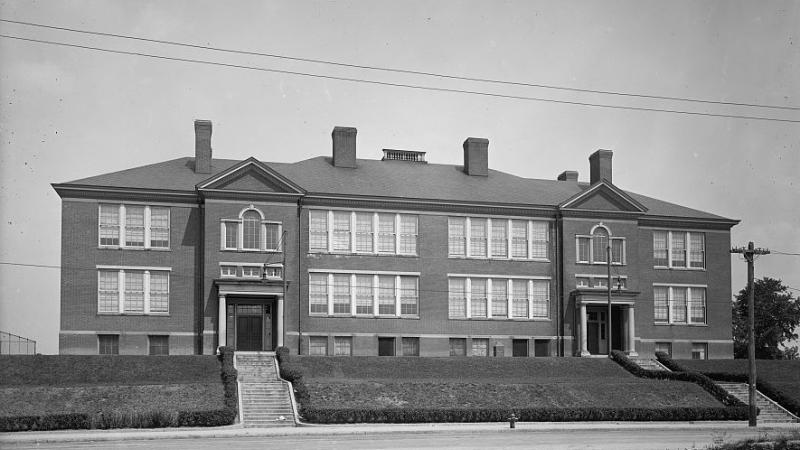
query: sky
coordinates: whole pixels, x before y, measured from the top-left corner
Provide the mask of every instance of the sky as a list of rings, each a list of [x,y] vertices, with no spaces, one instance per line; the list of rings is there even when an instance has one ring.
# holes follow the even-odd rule
[[[60,265],[60,199],[50,185],[194,154],[193,120],[212,120],[214,157],[290,162],[330,153],[333,126],[358,128],[358,157],[379,159],[383,147],[426,151],[429,163],[461,164],[465,137],[489,138],[489,167],[528,178],[553,179],[564,170],[578,170],[581,181],[588,181],[588,156],[598,148],[613,150],[614,184],[624,189],[742,221],[732,229],[732,245],[754,244],[787,253],[800,253],[800,110],[668,100],[460,80],[173,46],[0,22],[0,34],[115,50],[311,74],[553,100],[538,101],[391,86],[110,53],[0,38],[0,330],[37,340],[39,353],[58,352],[59,310],[59,269],[7,264]],[[800,3],[793,1],[576,1],[436,1],[240,2],[0,1],[1,19],[315,60],[589,90],[800,108]],[[800,256],[771,254],[756,260],[755,277],[770,276],[800,290]],[[575,105],[563,101],[784,120],[721,117]],[[732,290],[735,295],[746,284],[746,264],[732,255]]]

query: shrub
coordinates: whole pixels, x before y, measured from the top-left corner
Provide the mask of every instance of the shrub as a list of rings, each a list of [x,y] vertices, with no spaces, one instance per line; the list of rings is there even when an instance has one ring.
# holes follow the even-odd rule
[[[308,390],[303,377],[303,371],[298,365],[294,363],[293,359],[289,354],[289,349],[285,347],[279,347],[276,351],[276,359],[278,360],[280,377],[285,380],[291,382],[294,392],[296,401],[301,404],[307,402],[310,398]]]
[[[644,369],[630,359],[622,352],[618,350],[611,351],[611,359],[615,361],[631,373],[639,377],[657,379],[691,382],[696,383],[726,406],[745,406],[745,404],[735,397],[717,385],[713,380],[706,376],[695,372],[673,372]]]
[[[65,429],[90,429],[90,419],[88,414],[82,413],[71,413],[69,414],[59,414],[36,416],[0,417],[0,431],[41,431]]]

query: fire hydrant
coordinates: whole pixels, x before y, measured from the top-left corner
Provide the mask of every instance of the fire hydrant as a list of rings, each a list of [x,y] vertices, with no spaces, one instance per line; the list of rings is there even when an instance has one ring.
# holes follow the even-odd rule
[[[518,418],[513,412],[509,418],[508,416],[508,419],[510,426],[511,429],[515,429],[515,425]]]

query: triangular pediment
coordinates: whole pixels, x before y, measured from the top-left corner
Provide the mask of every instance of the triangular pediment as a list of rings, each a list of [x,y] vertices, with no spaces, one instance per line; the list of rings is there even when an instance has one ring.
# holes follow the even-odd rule
[[[205,180],[197,185],[198,190],[256,192],[295,193],[302,193],[301,188],[271,168],[251,157],[232,167]]]
[[[604,180],[591,186],[586,190],[572,197],[559,206],[564,209],[569,209],[591,211],[643,213],[648,209],[638,202],[625,192]]]

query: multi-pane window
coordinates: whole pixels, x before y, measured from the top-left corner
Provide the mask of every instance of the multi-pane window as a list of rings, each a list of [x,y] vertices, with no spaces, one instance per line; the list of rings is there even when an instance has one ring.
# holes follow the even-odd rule
[[[351,314],[350,280],[350,275],[346,274],[334,274],[333,277],[333,314]]]
[[[462,278],[449,278],[449,305],[448,309],[450,318],[467,318],[466,303],[466,279]]]
[[[450,356],[466,356],[466,338],[449,338],[449,352]]]
[[[669,342],[656,342],[654,352],[657,353],[664,353],[671,357],[672,355],[672,344]]]
[[[98,269],[98,314],[118,314],[122,313],[137,314],[165,314],[169,312],[169,272],[165,270],[103,269]]]
[[[494,258],[506,258],[508,255],[508,238],[507,229],[508,221],[504,220],[492,220],[491,237],[491,252]]]
[[[99,235],[99,246],[104,247],[113,247],[159,249],[169,249],[170,219],[169,208],[141,205],[117,204],[100,204],[98,217]]]
[[[547,223],[543,222],[531,222],[531,258],[547,258],[548,246],[548,234]]]
[[[692,359],[703,360],[708,358],[708,343],[692,343]]]
[[[148,335],[149,345],[149,355],[169,355],[169,335]]]
[[[277,222],[271,222],[264,220],[262,214],[254,209],[248,209],[242,213],[239,220],[222,220],[221,225],[221,245],[223,250],[254,251],[281,251],[282,241],[282,225]]]
[[[334,336],[334,356],[352,356],[352,337],[346,336]]]
[[[527,222],[519,220],[512,220],[512,258],[527,258],[528,244],[527,232],[528,230]]]
[[[401,342],[402,348],[402,356],[419,356],[420,347],[419,344],[419,337],[404,337]]]
[[[242,248],[249,250],[259,250],[261,247],[260,243],[261,217],[259,213],[251,210],[244,213],[242,217],[243,239]]]
[[[312,273],[309,276],[309,309],[311,314],[328,314],[328,274]]]
[[[309,214],[309,252],[364,253],[393,254],[416,255],[418,238],[418,216],[402,214],[343,211],[311,210]]]
[[[489,338],[473,338],[471,341],[471,356],[489,356]]]
[[[661,268],[667,267],[681,269],[689,268],[694,269],[705,269],[705,234],[700,232],[672,231],[657,230],[653,232],[653,251],[654,267]]]
[[[448,224],[448,256],[455,257],[505,259],[547,259],[549,252],[549,237],[548,224],[542,221],[514,220],[495,218],[450,217]]]
[[[677,286],[657,285],[653,287],[654,307],[654,322],[659,323],[682,324],[705,324],[707,319],[706,310],[706,288],[702,286]]]
[[[261,268],[258,266],[244,266],[241,268],[242,272],[242,277],[247,278],[261,278]]]
[[[587,274],[576,275],[576,287],[581,288],[597,288],[608,289],[608,279],[607,275]],[[615,290],[623,290],[627,289],[627,276],[617,276],[612,278],[611,288]]]
[[[469,244],[470,256],[477,257],[485,257],[487,254],[487,224],[486,219],[482,219],[472,218],[470,221],[470,242]]]
[[[236,250],[238,247],[238,238],[239,222],[225,222],[223,223],[225,237],[224,244],[224,249],[229,250]]]
[[[508,318],[508,284],[506,279],[492,279],[492,317],[497,318]]]
[[[487,281],[484,279],[471,279],[471,292],[470,296],[471,308],[471,317],[476,318],[480,318],[487,317]]]
[[[281,243],[281,228],[280,224],[274,223],[264,223],[265,235],[265,249],[271,251],[280,251]]]
[[[532,316],[538,318],[547,318],[549,315],[549,283],[546,281],[534,280],[532,283]]]
[[[309,339],[309,355],[314,356],[327,356],[328,338],[325,336],[310,336]]]
[[[512,317],[517,318],[528,318],[528,283],[524,280],[512,280]]]
[[[598,226],[593,229],[592,235],[580,235],[576,236],[576,262],[590,264],[607,264],[609,260],[609,245],[611,256],[611,264],[618,265],[622,265],[626,264],[626,239],[622,237],[612,237],[605,226]]]
[[[221,265],[220,268],[220,273],[221,277],[236,277],[237,275],[237,266],[231,265]]]
[[[100,334],[98,337],[99,354],[104,355],[119,355],[119,335]]]
[[[450,256],[466,256],[466,219],[458,217],[450,217],[448,221],[448,251]]]
[[[419,312],[419,276],[403,274],[337,273],[328,273],[313,271],[309,276],[309,313],[316,315],[379,316],[403,317],[408,316],[417,316]]]

